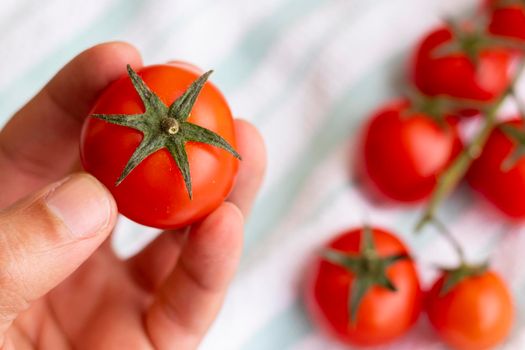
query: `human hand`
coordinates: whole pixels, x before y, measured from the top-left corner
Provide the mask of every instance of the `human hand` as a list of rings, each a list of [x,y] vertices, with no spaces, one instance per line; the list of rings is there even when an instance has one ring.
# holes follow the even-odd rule
[[[265,167],[265,153],[262,139],[253,126],[244,121],[236,120],[237,148],[242,157],[236,185],[228,200],[200,223],[180,232],[164,232],[140,253],[126,261],[119,260],[113,252],[107,239],[115,224],[117,213],[115,202],[109,193],[95,178],[83,173],[68,176],[78,165],[78,142],[81,125],[100,91],[113,80],[125,74],[126,64],[141,67],[141,59],[135,48],[123,43],[107,43],[87,50],[71,61],[25,106],[19,111],[0,133],[0,345],[2,349],[168,349],[193,349],[198,345],[219,310],[226,288],[238,262],[242,244],[243,218],[248,212],[262,179]]]

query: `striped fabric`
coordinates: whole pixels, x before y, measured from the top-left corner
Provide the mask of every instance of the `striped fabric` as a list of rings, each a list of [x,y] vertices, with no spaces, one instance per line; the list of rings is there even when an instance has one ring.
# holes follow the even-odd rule
[[[435,277],[434,264],[454,263],[454,255],[447,244],[430,228],[420,235],[414,235],[411,230],[422,208],[383,207],[365,201],[349,175],[350,155],[363,120],[379,104],[399,94],[399,83],[404,77],[409,49],[420,36],[444,17],[464,14],[475,7],[476,0],[270,0],[260,1],[228,0],[106,0],[72,1],[2,0],[0,7],[0,50],[3,54],[0,69],[0,125],[47,81],[60,67],[81,50],[101,41],[126,40],[136,45],[143,52],[145,63],[156,63],[176,58],[191,61],[204,68],[214,68],[216,72],[212,79],[225,93],[235,113],[255,123],[265,136],[269,153],[268,175],[259,199],[247,226],[244,257],[238,274],[232,285],[220,316],[200,348],[217,350],[344,349],[312,329],[302,307],[301,288],[308,261],[316,248],[343,228],[362,224],[364,220],[393,229],[409,243],[420,263],[420,273],[426,286]],[[525,273],[520,269],[525,241],[525,232],[502,221],[486,206],[461,188],[441,209],[441,214],[467,250],[469,259],[476,262],[491,256],[494,266],[511,285],[519,309],[513,335],[503,349],[525,349]],[[122,219],[114,237],[117,248],[122,255],[130,254],[155,237],[156,232]],[[443,349],[423,318],[414,331],[400,341],[383,349]]]

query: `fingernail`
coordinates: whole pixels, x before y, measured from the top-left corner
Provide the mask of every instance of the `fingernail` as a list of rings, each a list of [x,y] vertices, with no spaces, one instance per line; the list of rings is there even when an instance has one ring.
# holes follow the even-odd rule
[[[83,238],[89,237],[94,235],[108,223],[111,213],[111,208],[109,196],[107,192],[98,181],[88,175],[83,174],[72,176],[60,184],[55,188],[46,196],[45,201],[48,207],[67,227],[73,235]]]

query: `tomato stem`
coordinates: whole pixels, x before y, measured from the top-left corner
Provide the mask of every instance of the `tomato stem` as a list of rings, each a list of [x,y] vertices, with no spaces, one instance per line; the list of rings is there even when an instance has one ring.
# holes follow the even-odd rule
[[[438,176],[437,185],[430,198],[429,202],[415,228],[416,233],[420,231],[430,222],[437,224],[436,211],[441,203],[457,186],[466,173],[471,164],[481,153],[490,135],[496,124],[497,113],[505,99],[512,94],[512,92],[525,67],[525,60],[522,59],[517,70],[517,74],[505,93],[494,103],[486,110],[485,124],[467,147],[460,153],[446,170]]]
[[[481,131],[476,136],[466,149],[458,155],[449,168],[438,177],[436,188],[432,194],[430,201],[421,218],[416,225],[416,232],[420,231],[429,222],[436,222],[435,216],[437,208],[441,203],[457,185],[468,169],[473,160],[477,158],[481,152],[485,143],[494,127],[496,112],[491,110],[487,115],[486,122]]]
[[[438,229],[438,231],[442,236],[444,238],[450,243],[456,252],[460,261],[460,265],[465,265],[466,261],[464,251],[458,240],[454,237],[450,231],[443,222],[439,220],[436,218],[434,218],[433,221],[434,226]]]
[[[162,121],[162,126],[165,132],[171,135],[173,135],[177,134],[180,129],[180,125],[178,121],[174,118],[167,117],[169,118],[164,118]]]

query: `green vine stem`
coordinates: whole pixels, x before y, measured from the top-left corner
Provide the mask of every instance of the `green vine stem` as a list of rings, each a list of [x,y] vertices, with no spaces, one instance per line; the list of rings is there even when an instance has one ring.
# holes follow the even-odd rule
[[[445,238],[452,246],[456,252],[460,261],[460,265],[465,265],[466,263],[466,259],[463,248],[462,247],[458,241],[452,234],[448,229],[444,223],[434,218],[433,221],[434,224],[443,238]]]
[[[514,100],[518,110],[519,116],[522,120],[525,120],[525,106],[521,100],[520,100],[517,90],[516,92],[516,87],[517,86],[513,85],[510,90],[510,96],[512,96]]]
[[[452,163],[437,179],[437,185],[430,198],[429,202],[415,228],[416,232],[420,231],[429,223],[435,223],[437,220],[435,216],[438,208],[441,203],[457,186],[468,170],[469,166],[481,153],[488,138],[496,124],[497,114],[503,102],[508,96],[512,95],[516,98],[514,93],[516,84],[523,72],[525,65],[525,60],[522,59],[516,72],[516,75],[506,91],[495,103],[488,107],[485,113],[485,123],[482,128],[467,147],[460,153]]]

